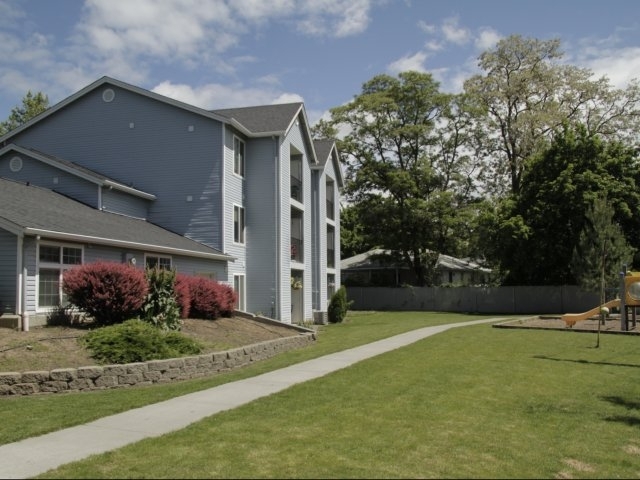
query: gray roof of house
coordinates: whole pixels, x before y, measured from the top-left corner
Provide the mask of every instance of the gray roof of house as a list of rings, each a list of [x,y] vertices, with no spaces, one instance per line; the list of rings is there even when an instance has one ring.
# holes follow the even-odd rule
[[[323,165],[329,160],[331,152],[335,144],[335,140],[325,139],[315,139],[314,142],[314,147],[320,164]]]
[[[216,249],[212,248],[143,220],[108,212],[100,211],[48,189],[0,178],[0,226],[14,233],[22,233],[28,235],[40,235],[48,238],[123,247],[143,250],[214,259],[229,260],[233,258]]]
[[[98,185],[103,185],[110,186],[118,190],[124,191],[137,196],[148,199],[156,199],[155,195],[140,190],[126,185],[114,179],[70,161],[61,158],[32,148],[26,148],[14,144],[10,144],[0,150],[0,155],[13,151],[25,155],[53,166],[59,169],[88,180]]]
[[[282,133],[287,131],[302,107],[302,103],[299,102],[295,103],[235,108],[221,109],[212,110],[212,113],[226,117],[230,119],[234,119],[254,134]]]
[[[341,270],[364,270],[394,268],[409,268],[403,262],[393,261],[392,250],[374,249],[369,251],[341,260]],[[474,271],[491,272],[491,270],[483,267],[472,261],[465,259],[460,259],[439,253],[436,268],[445,270],[466,271]]]

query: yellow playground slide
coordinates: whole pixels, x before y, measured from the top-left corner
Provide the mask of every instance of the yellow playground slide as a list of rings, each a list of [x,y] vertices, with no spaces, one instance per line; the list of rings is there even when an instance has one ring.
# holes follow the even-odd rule
[[[601,308],[605,307],[609,308],[614,307],[620,307],[620,299],[615,299],[610,301],[609,301],[602,305],[585,312],[576,314],[566,314],[562,316],[562,319],[568,327],[573,327],[577,322],[585,320],[589,318],[600,314]]]

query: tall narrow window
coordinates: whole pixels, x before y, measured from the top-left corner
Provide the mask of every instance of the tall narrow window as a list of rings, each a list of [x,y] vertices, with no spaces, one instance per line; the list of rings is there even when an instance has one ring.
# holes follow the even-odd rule
[[[245,244],[245,215],[244,208],[239,206],[234,206],[234,243]]]
[[[65,304],[66,300],[61,288],[62,284],[62,275],[64,271],[76,265],[82,264],[82,248],[77,248],[65,246],[51,245],[40,245],[39,249],[38,280],[38,308],[52,307]]]
[[[334,182],[331,180],[327,180],[326,185],[326,215],[328,219],[334,220],[335,218],[334,190]]]
[[[302,155],[291,155],[290,160],[290,176],[291,198],[299,202],[303,203],[303,184],[302,177],[303,173],[302,166]]]
[[[234,275],[234,288],[236,295],[236,301],[235,308],[244,312],[246,308],[245,303],[245,275]]]
[[[335,268],[335,229],[331,226],[327,226],[327,268]]]
[[[245,173],[245,145],[243,141],[238,137],[234,137],[234,173],[240,176],[244,177]]]
[[[292,207],[291,210],[291,224],[290,228],[291,234],[291,260],[302,263],[304,260],[304,232],[303,213],[302,211]]]

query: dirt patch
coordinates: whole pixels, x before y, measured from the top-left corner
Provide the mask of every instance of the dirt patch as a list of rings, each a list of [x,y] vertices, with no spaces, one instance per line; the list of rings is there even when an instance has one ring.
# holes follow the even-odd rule
[[[58,326],[52,327],[35,327],[25,332],[0,327],[0,372],[47,371],[60,368],[74,368],[96,364],[87,350],[79,344],[78,339],[89,331],[88,326],[74,328]],[[216,352],[278,338],[298,335],[299,332],[284,325],[268,324],[240,317],[220,318],[214,321],[209,320],[185,319],[181,332],[202,344],[206,353]]]
[[[621,327],[621,321],[619,315],[610,315],[603,325],[598,318],[592,318],[578,322],[572,327],[567,326],[560,316],[534,316],[506,322],[493,326],[501,328],[521,328],[544,329],[589,332],[597,332],[599,327],[601,333],[640,334],[639,327],[634,325],[630,319],[628,323],[628,331],[623,331]]]

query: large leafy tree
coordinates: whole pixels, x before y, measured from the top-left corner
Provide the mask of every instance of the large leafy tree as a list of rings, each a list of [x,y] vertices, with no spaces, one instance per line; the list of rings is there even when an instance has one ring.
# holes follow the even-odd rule
[[[640,111],[640,89],[636,80],[626,89],[614,89],[606,77],[594,80],[592,71],[561,63],[563,55],[559,40],[539,40],[513,35],[498,42],[496,46],[480,55],[478,65],[485,73],[470,77],[464,84],[465,91],[487,113],[484,124],[487,135],[484,144],[488,161],[485,165],[485,178],[493,180],[487,184],[490,192],[500,195],[506,192],[519,193],[527,159],[546,143],[565,122],[584,125],[589,136],[598,134],[604,138],[630,139],[636,136]]]
[[[367,244],[395,251],[412,269],[420,284],[428,283],[438,253],[457,254],[464,240],[467,204],[475,186],[473,179],[473,148],[461,154],[463,145],[472,137],[474,111],[462,96],[458,97],[441,93],[437,82],[428,74],[409,71],[395,77],[380,74],[364,84],[361,93],[346,105],[332,109],[332,125],[349,132],[338,144],[347,172],[346,196],[357,208],[362,234]]]
[[[584,248],[582,237],[588,232],[590,221],[587,215],[597,198],[605,197],[613,210],[612,223],[620,225],[627,243],[636,248],[640,245],[640,165],[636,150],[615,141],[603,141],[599,136],[591,136],[585,127],[561,131],[546,149],[527,161],[520,192],[503,201],[493,216],[495,223],[489,238],[497,244],[493,252],[506,276],[505,284],[551,285],[574,284],[579,281],[573,252]]]
[[[44,111],[49,107],[48,97],[40,92],[34,94],[29,90],[22,100],[22,105],[13,108],[7,120],[0,122],[0,135],[3,135],[23,124]]]

